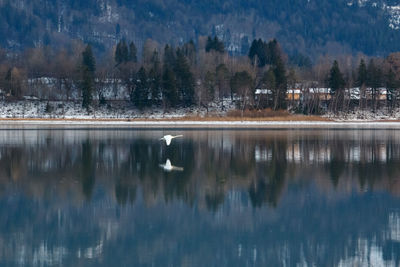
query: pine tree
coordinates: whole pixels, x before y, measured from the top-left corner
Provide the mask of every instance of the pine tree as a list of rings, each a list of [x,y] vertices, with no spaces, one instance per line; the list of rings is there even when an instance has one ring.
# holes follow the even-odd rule
[[[219,40],[216,36],[213,38],[212,38],[209,36],[208,35],[206,46],[205,48],[206,52],[210,52],[213,50],[220,53],[224,53],[225,51],[224,45],[222,41]]]
[[[259,39],[257,40],[253,40],[248,55],[253,65],[257,65],[259,67],[263,67],[266,65],[276,65],[280,59],[282,61],[282,52],[279,43],[275,38],[267,43]]]
[[[222,98],[229,95],[229,82],[230,78],[229,75],[229,71],[225,64],[221,64],[216,67],[216,72],[215,70],[216,76],[216,82],[218,89],[218,97],[224,99]]]
[[[232,77],[230,82],[232,94],[233,92],[241,97],[241,104],[242,114],[243,116],[243,112],[247,105],[249,101],[247,100],[252,100],[253,96],[254,96],[253,85],[253,79],[250,74],[246,71],[242,71],[240,72],[236,72],[234,76]]]
[[[166,45],[164,49],[164,56],[163,63],[164,61],[164,66],[167,66],[172,69],[175,64],[175,57],[176,59],[174,48],[173,48],[168,45]]]
[[[134,43],[132,41],[129,45],[129,50],[128,61],[130,61],[136,63],[137,61],[137,49]]]
[[[89,73],[90,71],[93,75],[96,69],[96,64],[92,49],[91,45],[89,44],[83,52],[82,54],[83,62],[83,66],[84,66],[88,69]]]
[[[272,68],[269,68],[268,71],[265,72],[262,79],[262,82],[266,89],[271,91],[272,92],[276,91],[277,89],[276,83],[276,79],[274,71]],[[261,106],[263,106],[270,107],[271,105],[270,100],[271,102],[271,98],[270,94],[267,93],[266,95],[262,97],[260,94],[259,98],[260,96],[260,102]],[[264,100],[267,103],[263,103]]]
[[[398,91],[398,81],[396,81],[395,73],[393,72],[392,68],[390,68],[386,76],[386,77],[387,98],[388,106],[391,112],[396,105],[396,102],[398,94],[397,89]]]
[[[258,41],[255,39],[254,39],[250,47],[248,54],[248,56],[251,61],[252,65],[255,65],[256,64],[255,59],[256,61],[256,57],[258,53]]]
[[[366,104],[367,97],[366,96],[366,88],[368,76],[367,69],[364,59],[361,59],[359,66],[357,70],[357,73],[356,86],[360,87],[359,88],[359,104],[360,108],[365,108]]]
[[[206,52],[210,52],[211,50],[212,48],[213,50],[213,41],[211,37],[209,36],[208,36],[206,44],[205,49]]]
[[[273,91],[274,103],[274,107],[273,105],[274,110],[282,109],[286,108],[287,104],[286,103],[287,81],[286,70],[285,65],[282,59],[281,59],[279,55],[276,59],[274,59],[275,63],[273,66],[273,70],[275,78],[276,85],[276,89]]]
[[[204,102],[208,104],[210,102],[214,100],[215,92],[215,85],[216,79],[215,74],[209,71],[208,70],[204,78],[204,95],[202,98]]]
[[[122,42],[119,42],[116,47],[114,58],[114,59],[117,64],[117,65],[122,63],[123,59],[122,58],[121,43]]]
[[[148,103],[148,99],[149,91],[147,79],[146,70],[142,67],[138,70],[137,76],[136,87],[134,91],[134,96],[133,101],[136,106],[141,109],[147,105]]]
[[[82,96],[82,106],[88,110],[92,102],[92,94],[94,86],[94,74],[96,67],[96,65],[92,50],[90,45],[87,45],[86,49],[83,51],[82,56],[82,80],[81,84]]]
[[[190,40],[188,43],[184,44],[183,48],[182,49],[185,56],[189,61],[190,65],[194,65],[196,62],[196,48],[194,43],[193,40]]]
[[[331,106],[335,112],[344,104],[344,90],[345,82],[342,74],[339,68],[338,62],[335,60],[331,68],[330,73],[328,79],[328,83],[331,90],[331,94],[334,95],[334,101],[332,102],[332,106]]]
[[[5,86],[7,91],[13,96],[18,98],[22,96],[22,78],[19,70],[15,67],[11,68],[9,68],[5,77]]]
[[[215,35],[214,40],[214,50],[220,53],[224,53],[225,51],[224,45],[222,41],[220,41]]]
[[[330,72],[328,80],[328,84],[331,90],[331,94],[335,94],[336,92],[341,90],[344,89],[345,83],[343,76],[339,68],[338,62],[335,60],[330,70]]]
[[[266,88],[270,90],[274,90],[276,87],[276,79],[275,74],[272,68],[270,68],[264,75],[262,81]]]
[[[174,107],[176,106],[178,101],[177,92],[176,80],[174,72],[167,65],[164,70],[163,76],[162,79],[162,90],[163,100],[166,104],[167,106]]]
[[[128,63],[129,57],[129,52],[128,47],[125,41],[126,40],[122,40],[121,49],[121,54],[122,62],[126,63],[127,61]]]
[[[151,99],[152,104],[157,104],[158,101],[160,96],[160,91],[162,76],[161,78],[160,63],[158,53],[156,50],[153,53],[153,55],[151,60],[153,65],[149,73],[149,75]]]
[[[182,50],[178,49],[176,54],[177,54],[174,71],[176,76],[177,86],[179,93],[179,97],[183,102],[184,106],[191,106],[194,102],[194,78],[192,72],[190,71],[190,67],[185,56],[184,55]]]
[[[267,57],[266,62],[267,64],[276,65],[280,62],[277,61],[282,61],[281,49],[280,48],[279,44],[276,39],[271,40],[273,41],[268,42],[267,51]]]
[[[376,101],[378,93],[378,88],[381,86],[382,82],[382,73],[380,68],[376,66],[373,60],[374,59],[371,59],[368,65],[367,70],[367,74],[366,85],[371,88],[372,102],[372,107],[373,111],[375,111],[377,107],[377,101]]]
[[[252,44],[250,48],[248,56],[250,59],[252,63],[252,65],[256,65],[259,67],[264,67],[267,63],[268,49],[268,44],[264,42],[260,39],[256,40],[253,40]]]
[[[94,87],[94,83],[92,74],[87,70],[83,70],[82,77],[81,89],[82,91],[82,107],[87,109],[88,110],[92,102],[93,97],[92,96],[93,89]]]
[[[117,64],[118,65],[122,63],[126,63],[129,59],[129,51],[127,46],[125,40],[121,40],[117,45],[115,53],[114,58]]]
[[[160,96],[161,78],[159,71],[158,71],[154,68],[152,68],[149,73],[149,77],[150,85],[149,83],[151,98],[151,104],[155,105],[158,101]]]
[[[365,86],[367,81],[367,70],[366,65],[364,59],[361,59],[357,72],[357,80],[356,85],[360,87]]]

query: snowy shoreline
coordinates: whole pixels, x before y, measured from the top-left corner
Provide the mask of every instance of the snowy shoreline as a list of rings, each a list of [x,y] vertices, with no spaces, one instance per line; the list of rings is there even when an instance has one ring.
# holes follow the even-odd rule
[[[81,127],[92,128],[110,128],[114,127],[127,128],[211,128],[215,129],[222,128],[248,129],[253,128],[358,128],[375,128],[379,129],[386,128],[400,128],[400,110],[396,110],[391,117],[383,111],[374,113],[359,111],[346,114],[327,114],[318,118],[299,115],[276,117],[254,118],[226,117],[229,110],[234,110],[234,106],[231,102],[222,109],[216,104],[209,106],[208,110],[203,107],[182,108],[166,111],[160,109],[138,110],[134,108],[127,102],[113,102],[106,106],[92,108],[90,112],[82,108],[81,103],[76,101],[65,102],[61,101],[32,101],[26,100],[12,102],[0,101],[0,129],[16,128],[65,127],[77,128]]]
[[[233,121],[213,121],[167,120],[151,120],[147,121],[143,120],[73,120],[55,120],[42,119],[29,120],[20,119],[16,120],[10,119],[4,120],[0,119],[0,129],[4,129],[18,127],[30,127],[28,126],[45,127],[61,126],[68,127],[81,127],[83,126],[96,128],[102,127],[145,128],[229,128],[242,129],[255,128],[313,128],[355,128],[380,129],[387,128],[400,129],[400,121],[320,121]]]

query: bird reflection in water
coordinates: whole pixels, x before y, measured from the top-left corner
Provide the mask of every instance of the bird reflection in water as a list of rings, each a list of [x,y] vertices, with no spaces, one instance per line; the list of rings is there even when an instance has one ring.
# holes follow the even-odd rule
[[[170,160],[168,159],[167,159],[165,164],[161,164],[159,165],[163,170],[167,172],[176,171],[183,171],[184,169],[183,167],[179,167],[175,166],[172,165]]]

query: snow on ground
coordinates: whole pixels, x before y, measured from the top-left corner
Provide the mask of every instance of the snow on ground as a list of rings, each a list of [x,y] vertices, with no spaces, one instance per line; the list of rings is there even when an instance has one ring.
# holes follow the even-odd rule
[[[346,114],[327,114],[323,116],[333,119],[335,121],[228,121],[192,121],[188,120],[184,121],[180,120],[162,121],[136,121],[131,119],[166,119],[181,118],[186,116],[202,117],[207,115],[226,115],[227,111],[234,109],[234,105],[227,100],[223,107],[220,103],[210,104],[208,108],[195,106],[190,108],[182,108],[167,110],[161,108],[155,109],[138,110],[130,103],[126,101],[115,101],[103,106],[95,106],[88,111],[82,107],[80,102],[74,102],[25,100],[12,102],[0,101],[0,118],[15,118],[19,121],[2,121],[2,125],[18,124],[39,125],[45,124],[68,125],[79,125],[83,124],[92,125],[102,125],[155,126],[181,126],[240,127],[270,127],[274,126],[289,127],[301,127],[305,126],[326,127],[348,126],[373,127],[376,125],[376,120],[384,120],[387,122],[380,122],[380,126],[396,127],[400,127],[400,122],[390,121],[400,119],[400,109],[395,110],[391,115],[383,109],[376,112],[356,110]],[[75,121],[71,119],[111,119],[114,121]],[[60,119],[59,121],[29,120],[29,119]]]
[[[187,116],[204,116],[208,114],[221,115],[225,115],[227,111],[231,110],[235,107],[231,103],[222,105],[217,103],[210,104],[208,110],[204,107],[178,108],[169,110],[160,108],[156,109],[148,109],[140,110],[132,106],[131,102],[119,101],[110,102],[106,105],[100,106],[94,106],[88,111],[82,107],[81,102],[45,101],[36,101],[26,100],[24,101],[18,101],[10,102],[4,101],[0,102],[0,118],[28,118],[77,119],[126,119],[149,118],[153,119],[174,118],[179,118]]]
[[[328,113],[322,116],[328,118],[338,121],[358,121],[362,122],[363,121],[389,120],[399,120],[400,118],[400,109],[396,109],[391,112],[390,112],[385,108],[381,108],[383,109],[376,110],[375,112],[367,110],[358,110],[350,111],[347,113],[337,113],[339,114],[329,113]]]

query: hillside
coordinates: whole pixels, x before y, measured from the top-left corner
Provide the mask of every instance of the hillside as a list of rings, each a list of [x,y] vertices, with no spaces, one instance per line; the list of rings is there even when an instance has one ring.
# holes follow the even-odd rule
[[[207,0],[198,1],[190,0],[88,0],[0,0],[0,45],[8,49],[18,49],[46,44],[62,45],[73,39],[80,39],[86,42],[90,42],[101,52],[113,45],[120,39],[125,37],[136,42],[139,49],[147,38],[151,38],[161,43],[179,44],[190,39],[196,40],[201,35],[215,35],[224,40],[227,49],[233,53],[247,53],[249,45],[254,38],[269,39],[276,36],[289,54],[301,53],[313,56],[324,53],[335,54],[363,52],[368,55],[385,55],[398,49],[397,45],[400,41],[400,1],[392,0],[380,1],[358,0],[272,0],[268,1],[256,0],[239,0],[235,1]]]

